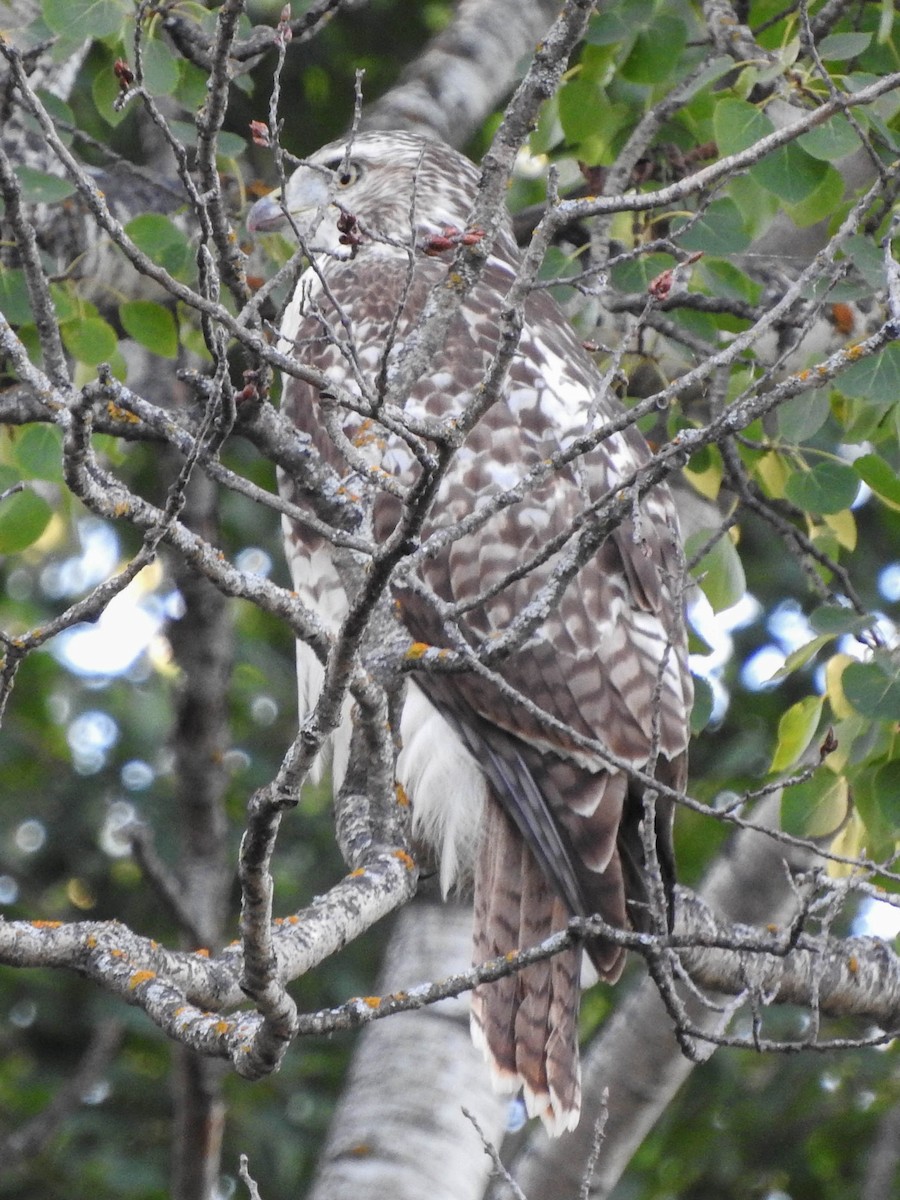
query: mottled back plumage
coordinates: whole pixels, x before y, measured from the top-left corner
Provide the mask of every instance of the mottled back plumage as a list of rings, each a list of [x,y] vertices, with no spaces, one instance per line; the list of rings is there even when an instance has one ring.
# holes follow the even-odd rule
[[[598,548],[520,647],[487,672],[415,675],[407,690],[397,774],[412,800],[415,832],[439,850],[443,887],[473,871],[475,894],[474,958],[479,962],[536,944],[577,916],[598,913],[614,927],[640,926],[646,918],[642,793],[624,767],[648,771],[676,789],[684,784],[691,688],[687,668],[676,516],[667,490],[659,487]],[[437,601],[461,607],[457,628],[475,648],[502,633],[549,582],[581,513],[650,458],[645,442],[632,427],[604,438],[592,451],[553,471],[461,536],[457,524],[621,410],[551,296],[539,288],[530,294],[518,348],[499,394],[454,456],[428,516],[422,538],[452,528],[456,534],[421,566],[419,585],[395,593],[402,619],[414,640],[441,647],[453,644]],[[371,133],[321,150],[289,180],[284,204],[309,244],[317,269],[306,271],[286,312],[281,332],[292,353],[355,396],[377,398],[435,286],[447,280],[455,231],[464,232],[479,176],[474,166],[449,148],[405,134]],[[580,1106],[577,1029],[581,950],[574,949],[474,991],[471,1024],[504,1090],[523,1088],[528,1106],[554,1133],[575,1126]],[[504,224],[478,281],[450,326],[444,345],[411,390],[405,410],[416,418],[454,418],[477,398],[500,341],[500,316],[518,264],[518,249]],[[336,628],[347,605],[328,547],[289,522],[284,531],[296,589]],[[409,485],[420,469],[407,439],[345,408],[341,430],[359,454]],[[283,408],[341,474],[359,488],[359,478],[324,426],[319,393],[306,384],[286,379]],[[663,883],[672,886],[671,803],[657,801],[655,839]],[[323,669],[307,647],[299,646],[298,666],[302,712],[315,705]],[[621,972],[623,951],[602,940],[587,948],[600,976],[613,981]],[[384,493],[371,498],[375,536],[386,537],[398,518],[399,501]],[[253,210],[250,227],[267,230],[285,222],[280,200],[265,198]],[[338,787],[346,765],[350,714],[334,738],[333,773]],[[281,480],[285,495],[300,499],[290,479]]]

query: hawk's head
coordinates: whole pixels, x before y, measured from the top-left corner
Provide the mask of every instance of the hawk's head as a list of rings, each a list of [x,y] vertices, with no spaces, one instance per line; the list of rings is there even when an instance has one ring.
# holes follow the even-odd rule
[[[292,224],[311,250],[347,257],[357,248],[370,251],[393,247],[405,250],[450,228],[465,229],[479,180],[478,169],[461,156],[453,154],[453,171],[447,171],[448,147],[411,134],[370,132],[332,143],[313,154],[292,174],[285,188],[274,191],[254,204],[246,221],[251,232],[287,231]]]

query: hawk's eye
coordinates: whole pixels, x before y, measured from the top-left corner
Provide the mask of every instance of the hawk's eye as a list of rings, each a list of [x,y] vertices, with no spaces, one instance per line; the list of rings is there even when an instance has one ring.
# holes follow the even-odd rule
[[[337,183],[340,188],[346,188],[352,185],[359,179],[361,172],[357,164],[351,162],[346,165],[342,163],[336,164],[335,169],[335,178]]]

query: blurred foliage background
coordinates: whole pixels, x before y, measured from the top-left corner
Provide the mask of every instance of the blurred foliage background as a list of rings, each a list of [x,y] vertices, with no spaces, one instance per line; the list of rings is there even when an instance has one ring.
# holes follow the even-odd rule
[[[0,740],[0,903],[4,917],[70,921],[116,918],[166,944],[180,936],[128,854],[121,827],[135,817],[152,827],[160,856],[172,862],[180,852],[169,734],[181,676],[168,641],[180,603],[165,554],[95,625],[76,630],[29,657],[20,670]],[[619,1200],[726,1196],[736,1200],[829,1200],[860,1195],[867,1157],[900,1090],[896,1046],[884,1051],[786,1057],[724,1051],[697,1070],[616,1191]],[[101,1021],[124,1023],[123,1050],[42,1152],[0,1173],[0,1198],[157,1199],[168,1195],[172,1048],[139,1012],[121,1008],[72,974],[2,970],[0,974],[0,1140],[47,1109]],[[699,623],[698,656],[712,680],[713,716],[697,738],[692,757],[692,794],[713,804],[766,778],[781,737],[778,723],[790,707],[824,692],[823,658],[848,648],[842,628],[821,654],[767,683],[774,671],[820,632],[809,620],[819,601],[810,596],[796,563],[761,521],[741,519],[737,577],[732,559],[709,574],[729,599]],[[558,161],[564,186],[580,181],[577,163],[609,165],[642,114],[693,66],[705,23],[699,4],[620,0],[604,8],[562,90],[546,107],[531,150]],[[136,547],[132,533],[88,517],[63,489],[53,433],[32,426],[0,433],[0,484],[28,478],[38,502],[0,516],[0,623],[6,631],[38,626],[121,564]],[[364,66],[366,95],[380,95],[452,14],[453,4],[375,0],[341,14],[313,41],[290,47],[285,77],[284,145],[300,155],[343,131],[352,113],[354,70]],[[296,1045],[279,1075],[256,1085],[228,1076],[223,1197],[235,1192],[238,1154],[246,1152],[265,1197],[302,1194],[338,1093],[352,1037]],[[235,605],[227,807],[235,853],[247,796],[272,776],[296,728],[292,645],[286,630],[257,610]],[[63,6],[47,0],[40,20],[58,37],[57,60],[87,35],[95,38],[62,116],[96,141],[78,143],[85,161],[105,167],[109,151],[147,162],[157,149],[136,106],[114,115],[112,63],[129,54],[131,5]],[[739,181],[706,216],[704,282],[757,297],[760,286],[734,265],[765,222],[784,206],[806,226],[841,211],[840,173],[822,146],[782,169],[808,175],[802,189],[785,200],[758,178]],[[896,400],[889,377],[879,393],[808,395],[773,427],[748,430],[751,443],[781,436],[803,442],[806,472],[850,441],[898,468]],[[812,535],[845,562],[867,610],[896,617],[900,588],[900,505],[855,485],[842,527],[807,512]],[[326,788],[309,788],[281,835],[276,862],[277,912],[289,913],[326,889],[343,871],[333,841]],[[273,65],[270,55],[235,87],[219,168],[234,181],[238,204],[272,181],[270,157],[246,137],[250,119],[265,119]],[[835,72],[861,83],[898,66],[898,40],[882,5],[853,7],[832,36],[856,40],[833,46]],[[232,495],[220,509],[222,545],[238,562],[287,582],[276,519]],[[331,1005],[372,988],[383,932],[354,945],[292,990],[303,1010]],[[739,110],[715,111],[722,99],[749,106],[753,80],[718,90],[708,84],[661,129],[658,144],[688,149],[711,139],[726,140]],[[149,57],[157,88],[186,139],[204,88],[203,72],[173,55],[156,24]],[[871,780],[895,762],[884,712],[867,719],[882,740],[857,756],[873,819],[856,846],[895,840],[900,822]],[[60,311],[71,313],[69,350],[87,369],[114,355],[103,339],[89,346],[90,321],[108,310],[110,294],[81,296],[78,282],[57,281]],[[691,812],[678,818],[680,877],[694,884],[725,836],[722,826]],[[172,469],[154,446],[110,441],[117,471],[142,494],[158,497]],[[765,45],[788,57],[797,35],[796,17],[773,1],[750,4],[747,19]],[[226,464],[272,489],[274,472],[236,438],[224,450]],[[7,271],[0,301],[28,338],[19,281]],[[510,193],[514,209],[540,200],[544,183],[524,170]],[[897,103],[882,106],[869,125],[894,149]],[[871,287],[861,269],[833,298],[856,304]],[[282,5],[259,0],[247,6],[250,20],[275,22]],[[137,333],[163,353],[169,325],[155,336],[136,313]],[[749,445],[747,469],[772,480],[764,453]],[[729,320],[686,315],[698,333],[717,333]],[[586,1006],[587,1025],[615,1001],[600,991]],[[787,1030],[802,1030],[808,1016],[783,1010],[774,1017]],[[647,236],[627,218],[615,232],[625,244]],[[196,345],[181,315],[173,355]],[[673,261],[659,255],[639,267],[649,279]],[[477,156],[497,122],[493,114],[470,148]],[[697,475],[718,469],[714,454],[692,467]],[[112,23],[91,29],[98,6]]]

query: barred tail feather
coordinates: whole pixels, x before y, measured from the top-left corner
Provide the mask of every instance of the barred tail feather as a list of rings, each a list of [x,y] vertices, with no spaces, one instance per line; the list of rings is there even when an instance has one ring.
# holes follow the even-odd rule
[[[472,998],[472,1034],[490,1064],[495,1087],[502,1092],[522,1090],[529,1115],[539,1116],[552,1136],[575,1127],[579,1118],[581,1094],[577,1039],[581,949],[572,949],[495,982],[479,985]],[[482,961],[532,946],[567,926],[568,910],[555,894],[527,846],[495,800],[489,802],[476,875],[475,914],[475,960]]]

